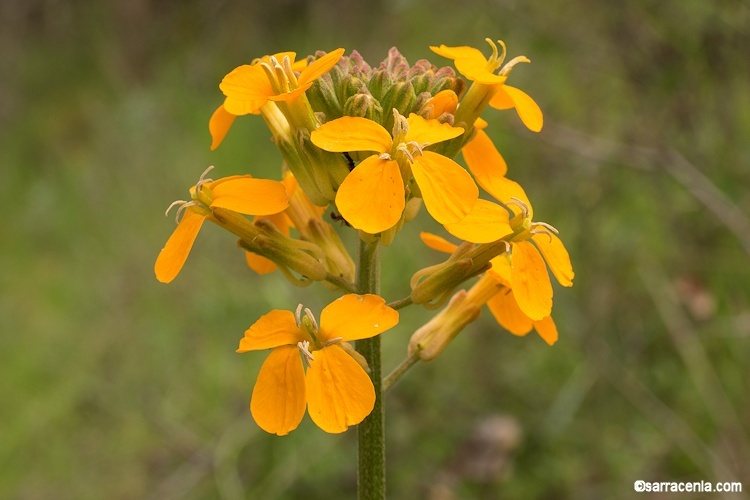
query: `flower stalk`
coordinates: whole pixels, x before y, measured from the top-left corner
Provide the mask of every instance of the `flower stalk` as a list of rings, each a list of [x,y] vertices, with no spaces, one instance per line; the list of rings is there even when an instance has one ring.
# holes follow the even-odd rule
[[[381,500],[385,498],[385,411],[383,401],[383,394],[381,364],[381,345],[379,336],[356,341],[356,349],[365,359],[370,369],[370,375],[375,389],[376,399],[373,411],[358,427],[358,496],[360,500]],[[380,254],[377,240],[371,243],[359,239],[357,279],[357,291],[361,294],[379,294],[380,282]]]

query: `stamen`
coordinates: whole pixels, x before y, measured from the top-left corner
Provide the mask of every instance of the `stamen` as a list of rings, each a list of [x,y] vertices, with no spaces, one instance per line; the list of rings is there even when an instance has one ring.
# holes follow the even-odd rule
[[[395,142],[401,142],[401,139],[408,135],[409,129],[408,121],[404,116],[400,114],[396,108],[393,109],[394,121],[394,126],[392,132],[392,136]]]
[[[552,241],[552,235],[550,231],[537,229],[533,229],[528,232],[532,235],[539,234],[545,234],[548,236],[550,244]]]
[[[337,337],[326,341],[323,345],[323,347],[325,347],[339,343],[343,340],[343,337]]]
[[[429,147],[430,143],[428,142],[420,145],[417,141],[411,141],[407,143],[407,146],[410,146],[417,150],[420,156],[424,155],[423,154],[423,148]]]
[[[291,61],[289,57],[285,56],[282,61],[282,65],[287,79],[293,88],[298,88],[298,81],[292,67]]]
[[[260,65],[263,70],[275,93],[277,94],[281,93],[276,77],[274,69],[278,63],[274,57],[271,57],[269,62],[261,62]]]
[[[385,152],[384,152],[377,158],[381,160],[386,160],[388,161],[392,159],[390,154]]]
[[[305,340],[306,341],[301,341],[297,343],[297,347],[298,347],[301,353],[303,358],[303,362],[309,367],[310,365],[310,361],[314,361],[315,359],[313,355],[309,350],[310,342]]]
[[[184,204],[188,202],[184,200],[177,200],[173,202],[172,202],[166,210],[165,212],[165,216],[168,216],[169,212],[174,206],[180,204]]]
[[[499,75],[508,75],[514,66],[519,63],[530,63],[531,61],[525,56],[517,56],[510,61],[503,67],[499,73]]]
[[[559,231],[553,226],[547,223],[543,222],[535,222],[532,224],[532,228],[537,226],[541,226],[546,228],[550,231],[557,235],[559,235]]]
[[[505,249],[505,253],[509,253],[510,255],[512,249],[511,245],[508,241],[504,240],[500,240],[504,243]]]
[[[213,165],[207,168],[201,175],[195,187],[195,192],[197,196],[199,194],[203,184],[209,182],[213,182],[213,179],[206,179],[205,177],[210,171],[214,169]]]
[[[397,152],[398,151],[404,154],[409,160],[412,164],[414,161],[414,157],[406,144],[402,143],[400,143],[397,148]]]
[[[302,325],[301,319],[301,315],[303,307],[303,304],[299,303],[296,309],[295,316],[295,321],[297,328],[301,328],[301,323]]]
[[[513,205],[517,206],[522,209],[522,214],[524,218],[528,218],[529,214],[529,208],[527,204],[522,200],[518,198],[514,197],[511,197],[511,201],[505,204],[508,205]]]
[[[191,202],[186,202],[181,205],[177,211],[175,219],[176,223],[180,223],[181,219],[181,215],[185,209],[186,209],[191,206],[196,206],[200,204],[194,201],[189,201]]]

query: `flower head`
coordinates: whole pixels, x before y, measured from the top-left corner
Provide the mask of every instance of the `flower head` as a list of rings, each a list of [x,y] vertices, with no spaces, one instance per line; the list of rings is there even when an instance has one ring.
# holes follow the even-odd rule
[[[442,56],[453,60],[458,72],[468,79],[482,86],[486,86],[492,95],[489,105],[497,109],[506,109],[515,108],[521,120],[528,129],[537,132],[541,131],[543,124],[543,116],[540,108],[532,98],[519,89],[505,84],[508,76],[515,65],[522,62],[531,62],[524,56],[518,56],[503,65],[506,54],[506,47],[502,41],[498,41],[502,50],[498,52],[498,47],[490,38],[486,39],[492,49],[492,54],[488,59],[476,48],[464,46],[456,47],[449,47],[444,45],[430,47],[432,51]]]
[[[558,340],[558,333],[555,324],[550,315],[538,320],[533,320],[523,312],[519,306],[512,289],[510,279],[511,273],[510,262],[505,254],[492,259],[492,266],[470,290],[466,297],[473,300],[462,300],[460,312],[464,315],[469,305],[476,308],[486,304],[493,316],[500,325],[512,334],[519,336],[524,336],[534,329],[547,344],[552,345]],[[420,236],[423,242],[429,247],[442,252],[452,253],[458,246],[434,234],[422,232]],[[451,317],[450,306],[444,313]]]
[[[212,150],[217,148],[224,139],[236,116],[259,113],[261,107],[270,101],[292,101],[312,86],[314,80],[334,66],[344,53],[344,49],[339,48],[319,58],[309,65],[306,60],[295,61],[296,54],[292,52],[283,52],[261,58],[248,65],[239,66],[226,75],[219,86],[226,97],[224,103],[213,113],[208,126],[212,136]]]
[[[237,351],[242,353],[254,350],[273,349],[261,368],[252,396],[250,407],[254,419],[263,430],[278,435],[286,435],[299,425],[307,408],[311,418],[320,428],[329,433],[339,433],[360,422],[374,409],[375,395],[372,381],[361,365],[343,347],[345,342],[373,337],[398,324],[398,312],[385,305],[385,301],[378,296],[349,294],[338,298],[321,311],[319,327],[310,310],[299,307],[296,315],[290,311],[275,310],[263,316],[246,331]]]
[[[490,243],[493,230],[499,233],[508,231],[503,237],[510,253],[510,270],[508,281],[520,308],[531,320],[540,320],[550,315],[552,304],[552,289],[547,269],[547,265],[562,286],[571,286],[574,274],[568,253],[554,228],[545,222],[533,222],[533,210],[527,196],[519,184],[505,177],[475,173],[476,180],[484,189],[501,202],[502,206],[482,200],[478,201],[473,211],[462,222],[443,225],[449,233],[466,241],[477,243]]]
[[[169,283],[177,276],[187,258],[203,222],[210,217],[214,208],[221,208],[248,215],[264,215],[277,213],[288,207],[288,198],[284,186],[276,181],[253,178],[249,175],[233,176],[216,180],[206,179],[205,175],[214,167],[210,167],[201,176],[198,183],[190,189],[191,201],[176,200],[167,210],[167,214],[174,205],[179,205],[177,217],[183,216],[174,231],[159,254],[155,264],[155,273],[158,280],[164,283]]]
[[[423,149],[429,145],[455,138],[463,133],[463,129],[423,118],[411,113],[407,119],[395,112],[396,122],[392,134],[379,124],[365,118],[343,117],[324,124],[312,133],[312,141],[317,146],[330,152],[372,151],[376,153],[362,160],[345,179],[336,194],[336,205],[342,216],[354,227],[372,234],[387,230],[399,222],[405,207],[405,185],[413,175],[427,210],[440,223],[457,222],[466,216],[475,204],[479,191],[468,173],[450,158]]]

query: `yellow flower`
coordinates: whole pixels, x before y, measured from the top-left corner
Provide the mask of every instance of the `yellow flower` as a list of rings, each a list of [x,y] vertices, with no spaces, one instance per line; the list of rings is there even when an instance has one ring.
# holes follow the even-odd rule
[[[558,340],[558,332],[555,324],[550,315],[538,320],[533,320],[522,311],[518,304],[511,287],[510,278],[511,273],[510,262],[504,254],[491,260],[492,266],[472,288],[468,295],[482,297],[496,320],[501,326],[511,333],[518,336],[524,336],[534,329],[547,344],[552,345]],[[438,236],[430,233],[422,232],[420,236],[423,242],[431,248],[447,253],[455,252],[457,246]]]
[[[178,275],[187,258],[203,222],[212,216],[212,209],[221,208],[248,215],[264,215],[277,213],[288,207],[288,198],[284,186],[276,181],[253,178],[249,175],[233,176],[215,180],[203,178],[213,167],[205,171],[196,185],[190,189],[191,201],[187,202],[181,200],[173,203],[166,211],[177,205],[181,205],[177,215],[183,214],[178,225],[159,254],[154,267],[156,276],[160,282],[169,283]]]
[[[296,54],[292,52],[284,52],[261,58],[250,65],[243,65],[236,68],[224,77],[219,87],[226,97],[225,101],[214,113],[209,122],[209,130],[212,136],[211,150],[216,149],[224,139],[236,116],[259,113],[261,107],[269,101],[290,101],[298,97],[312,85],[313,81],[333,67],[345,52],[341,47],[321,57],[308,66],[306,60],[295,61]],[[295,72],[300,72],[298,77]]]
[[[489,243],[493,231],[502,232],[512,230],[503,237],[508,243],[510,254],[510,274],[508,280],[521,309],[531,320],[540,320],[550,315],[552,304],[552,288],[547,269],[548,265],[560,284],[567,287],[571,286],[574,274],[568,253],[560,239],[556,236],[557,230],[544,222],[533,222],[533,210],[527,196],[519,184],[504,177],[492,175],[482,172],[474,172],[477,182],[490,194],[504,205],[504,207],[479,199],[474,210],[460,223],[443,225],[449,233],[461,239],[475,243]]]
[[[407,119],[398,114],[393,136],[376,122],[361,117],[343,117],[324,124],[312,133],[312,143],[327,151],[337,152],[372,151],[377,152],[360,162],[341,184],[336,195],[336,205],[340,213],[353,227],[372,234],[387,230],[397,224],[405,207],[405,185],[413,175],[426,208],[435,220],[442,223],[456,222],[464,218],[476,203],[478,190],[470,175],[453,160],[431,151],[423,151],[425,146],[456,138],[465,130],[412,114]]]
[[[274,310],[263,316],[246,331],[237,351],[242,353],[254,350],[273,349],[261,368],[251,399],[250,410],[257,424],[267,432],[279,435],[286,435],[297,427],[303,418],[306,405],[313,422],[328,433],[343,433],[349,426],[358,424],[372,411],[376,397],[371,379],[359,363],[343,348],[341,343],[373,337],[395,326],[399,318],[398,312],[386,305],[380,296],[348,294],[339,298],[324,308],[321,314],[319,328],[309,310],[299,307],[296,315],[290,311]]]
[[[519,89],[505,84],[508,75],[513,67],[520,62],[531,62],[524,56],[519,56],[503,65],[506,53],[506,47],[502,41],[498,41],[502,48],[500,54],[492,39],[486,38],[492,49],[492,54],[488,60],[477,48],[464,46],[456,47],[449,47],[442,45],[438,47],[432,46],[431,50],[439,55],[453,60],[457,70],[465,77],[477,84],[489,87],[494,93],[488,105],[498,109],[506,109],[515,108],[521,120],[528,129],[538,132],[543,128],[543,116],[540,108],[532,98]],[[500,70],[497,74],[494,72]]]

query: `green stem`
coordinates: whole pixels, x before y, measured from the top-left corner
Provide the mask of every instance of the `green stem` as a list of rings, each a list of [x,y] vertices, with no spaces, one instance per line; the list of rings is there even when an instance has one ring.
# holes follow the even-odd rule
[[[383,383],[383,392],[387,392],[400,377],[419,360],[419,354],[412,354],[403,360],[389,375],[384,378]]]
[[[381,352],[380,335],[373,338],[358,340],[355,347],[365,358],[369,366],[376,397],[375,405],[372,412],[358,427],[358,496],[360,500],[385,500],[385,448],[384,413],[381,366]],[[380,275],[379,242],[367,243],[360,239],[358,251],[357,290],[359,294],[379,294]]]
[[[387,306],[393,309],[398,310],[412,304],[412,300],[411,296],[410,296],[388,303]]]
[[[357,293],[358,291],[356,285],[341,277],[328,272],[326,276],[325,280],[334,285],[347,292],[352,293]]]

